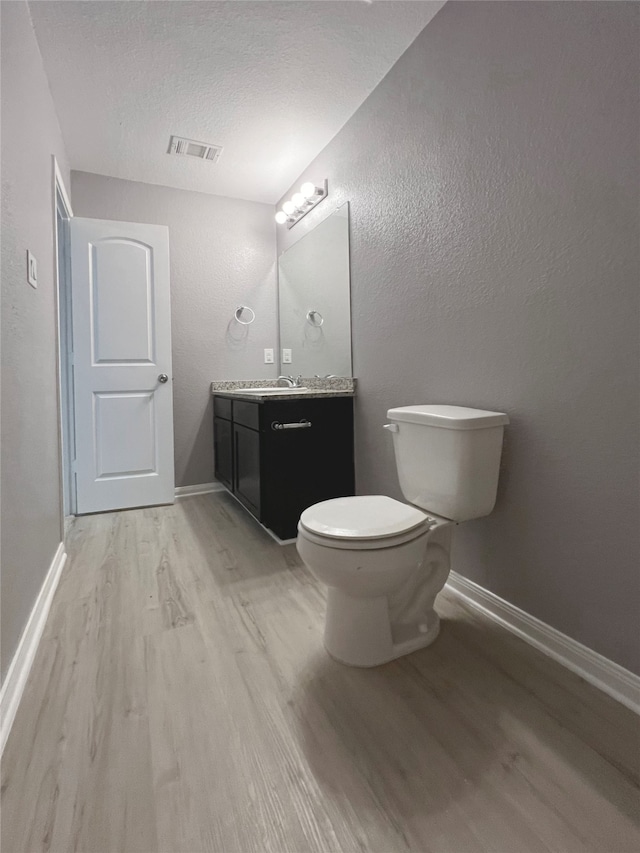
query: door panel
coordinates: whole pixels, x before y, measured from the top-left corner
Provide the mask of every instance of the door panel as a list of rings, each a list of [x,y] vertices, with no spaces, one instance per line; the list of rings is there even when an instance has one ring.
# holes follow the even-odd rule
[[[94,411],[95,443],[97,458],[97,478],[139,474],[157,473],[157,463],[155,441],[156,429],[153,392],[134,392],[130,393],[98,393],[94,395],[95,401]]]
[[[77,506],[78,514],[174,502],[174,487],[168,229],[159,226],[75,218],[71,222],[72,300],[74,352]],[[159,380],[166,373],[167,382]]]
[[[153,314],[153,251],[151,247],[137,241],[120,239],[105,239],[91,246],[90,280],[93,340],[93,364],[126,363],[154,363],[153,340],[154,319]]]

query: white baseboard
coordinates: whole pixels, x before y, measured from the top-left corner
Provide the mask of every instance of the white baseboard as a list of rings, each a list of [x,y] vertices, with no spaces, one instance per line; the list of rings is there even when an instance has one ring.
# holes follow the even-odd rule
[[[175,498],[176,500],[187,497],[222,491],[224,490],[224,486],[217,482],[213,482],[209,483],[175,487]]]
[[[576,641],[455,572],[451,572],[447,585],[449,589],[496,622],[560,663],[635,712],[640,714],[640,677]]]
[[[43,632],[50,608],[67,556],[64,547],[64,543],[60,543],[53,558],[33,607],[0,691],[0,757],[3,751],[21,699],[36,653]]]

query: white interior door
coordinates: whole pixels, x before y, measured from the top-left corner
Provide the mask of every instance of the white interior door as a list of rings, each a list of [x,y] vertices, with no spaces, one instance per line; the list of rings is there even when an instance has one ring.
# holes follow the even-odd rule
[[[70,221],[72,289],[74,393],[76,449],[75,471],[78,514],[132,507],[172,503],[174,498],[172,383],[168,229],[163,226],[74,218]]]

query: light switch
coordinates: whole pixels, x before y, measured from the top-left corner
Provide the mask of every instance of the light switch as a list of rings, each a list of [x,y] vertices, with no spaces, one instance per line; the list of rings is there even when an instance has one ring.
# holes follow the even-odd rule
[[[27,252],[27,281],[32,287],[37,288],[37,260],[28,249]]]
[[[282,364],[292,364],[292,349],[282,349]]]
[[[264,364],[274,364],[274,348],[264,348]]]

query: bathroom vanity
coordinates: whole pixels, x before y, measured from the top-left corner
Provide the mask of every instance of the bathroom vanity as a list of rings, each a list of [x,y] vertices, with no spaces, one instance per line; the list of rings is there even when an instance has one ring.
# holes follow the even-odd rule
[[[275,379],[243,382],[223,379],[212,383],[214,418],[214,476],[260,523],[282,540],[295,538],[300,514],[314,503],[354,494],[353,400],[356,381],[352,377],[349,247],[349,205],[346,201],[280,254],[278,265],[279,373],[305,376],[304,387],[277,388],[263,386],[276,384]],[[250,306],[239,306],[234,317],[245,335],[255,316]]]
[[[353,391],[324,390],[301,392],[292,389],[277,396],[233,390],[225,391],[213,390],[215,476],[257,520],[281,539],[295,538],[300,514],[310,505],[331,498],[354,494]]]

